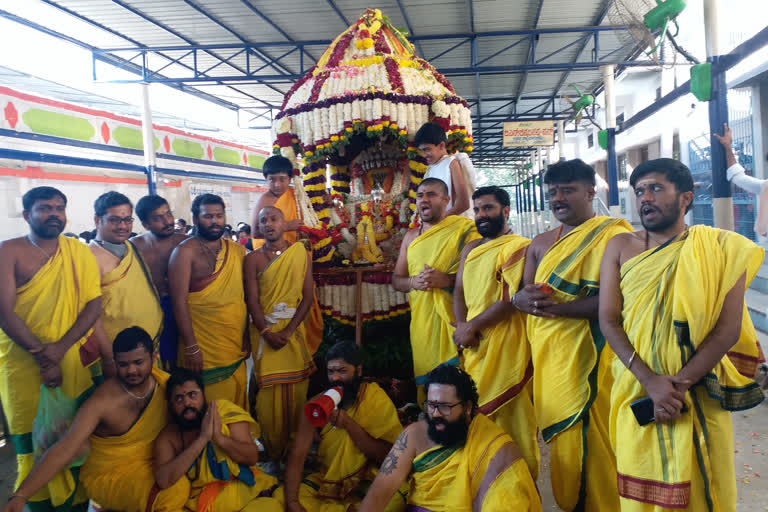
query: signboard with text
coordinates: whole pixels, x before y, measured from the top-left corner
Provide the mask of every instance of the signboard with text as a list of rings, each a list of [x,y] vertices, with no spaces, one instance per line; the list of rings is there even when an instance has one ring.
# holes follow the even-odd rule
[[[554,121],[521,121],[519,122],[504,122],[503,127],[503,147],[549,146],[554,145]]]

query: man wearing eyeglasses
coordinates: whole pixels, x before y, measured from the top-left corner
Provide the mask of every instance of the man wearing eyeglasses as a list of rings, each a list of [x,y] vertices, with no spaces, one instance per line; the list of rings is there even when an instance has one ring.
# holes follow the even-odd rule
[[[163,314],[158,295],[149,271],[137,248],[128,239],[131,235],[133,224],[133,206],[129,198],[119,192],[111,191],[99,196],[94,203],[94,220],[96,228],[96,238],[90,242],[89,246],[97,261],[101,278],[102,302],[102,313],[100,319],[94,326],[94,333],[107,345],[111,344],[118,333],[129,327],[139,326],[151,335],[156,349],[162,329]],[[114,361],[103,361],[104,366],[109,366]]]
[[[283,512],[282,503],[270,497],[277,486],[277,480],[261,471],[256,465],[259,460],[259,450],[253,439],[260,435],[260,427],[245,410],[226,399],[218,399],[207,403],[202,375],[184,368],[177,368],[172,372],[165,386],[170,421],[157,437],[154,444],[154,475],[159,489],[172,488],[188,478],[191,488],[185,510],[216,512],[248,511]]]
[[[395,442],[360,507],[359,512],[382,511],[399,486],[411,475],[412,480],[408,498],[409,510],[424,512],[451,510],[464,511],[490,511],[507,510],[519,512],[542,510],[540,498],[522,453],[511,437],[486,416],[476,413],[478,394],[474,383],[467,372],[444,363],[426,375],[425,389],[428,396],[423,408],[427,418],[407,427]]]

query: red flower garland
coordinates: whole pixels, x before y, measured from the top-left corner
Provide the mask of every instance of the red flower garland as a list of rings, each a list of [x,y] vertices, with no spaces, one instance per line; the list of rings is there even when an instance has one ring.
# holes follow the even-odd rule
[[[339,40],[337,44],[334,48],[332,53],[328,61],[327,66],[329,68],[333,68],[337,67],[342,60],[345,53],[351,42],[354,37],[353,31],[349,31],[342,36]]]
[[[391,54],[391,50],[387,43],[384,35],[383,30],[378,30],[374,37],[374,48],[376,52],[384,54]]]
[[[313,102],[317,101],[320,92],[325,82],[330,75],[330,71],[321,71],[316,75],[308,102]]]
[[[304,83],[312,77],[315,69],[316,69],[316,65],[314,65],[298,80],[297,80],[284,96],[284,99],[280,110],[284,111],[288,102],[297,89],[301,87]]]
[[[403,94],[404,90],[401,76],[399,72],[397,60],[389,57],[384,60],[384,64],[393,93],[394,92]]]

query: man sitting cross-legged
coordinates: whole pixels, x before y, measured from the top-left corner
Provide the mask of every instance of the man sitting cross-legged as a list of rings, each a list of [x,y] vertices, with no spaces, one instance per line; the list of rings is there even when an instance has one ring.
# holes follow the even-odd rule
[[[408,426],[399,437],[381,467],[360,508],[360,512],[380,511],[403,482],[411,475],[412,480],[408,498],[409,508],[419,512],[442,511],[513,511],[518,512],[542,510],[540,498],[521,452],[510,436],[484,415],[476,413],[478,395],[472,378],[461,369],[443,363],[428,374],[425,385],[427,396],[425,404],[426,419]]]
[[[376,468],[385,457],[395,440],[402,430],[395,407],[385,392],[375,383],[362,381],[362,355],[358,346],[351,342],[340,342],[330,348],[326,356],[328,378],[332,386],[343,386],[343,398],[338,408],[332,412],[329,423],[319,429],[315,429],[303,414],[287,461],[285,483],[284,493],[287,511],[294,512],[305,511],[344,512],[359,503],[376,474]],[[321,471],[310,475],[301,481],[305,461],[316,433],[320,436],[318,453],[322,466]],[[392,497],[387,511],[403,510],[405,506],[404,493]]]
[[[82,405],[65,435],[45,453],[11,498],[3,512],[22,512],[27,499],[73,461],[90,444],[90,453],[80,472],[80,479],[89,497],[105,508],[125,512],[160,512],[181,510],[189,494],[189,483],[186,478],[163,490],[157,488],[152,470],[152,442],[166,424],[168,417],[165,392],[166,373],[153,367],[153,341],[149,334],[139,327],[131,327],[120,332],[112,345],[117,369],[117,378],[108,380]]]
[[[185,509],[213,512],[252,511],[282,511],[282,504],[270,497],[277,484],[276,479],[258,470],[259,450],[253,439],[259,435],[259,426],[246,411],[224,398],[206,403],[202,375],[179,367],[172,372],[165,389],[171,420],[155,441],[155,475],[159,488],[165,489],[188,477],[191,484],[191,491]]]

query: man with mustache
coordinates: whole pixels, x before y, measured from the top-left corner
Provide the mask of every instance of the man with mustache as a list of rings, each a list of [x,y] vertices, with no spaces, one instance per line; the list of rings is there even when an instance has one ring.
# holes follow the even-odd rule
[[[551,443],[550,471],[554,496],[560,508],[566,511],[581,510],[618,510],[618,496],[615,486],[608,484],[616,479],[615,459],[610,444],[607,421],[612,380],[611,367],[614,355],[605,345],[597,319],[600,261],[608,240],[616,234],[630,232],[632,227],[623,219],[596,216],[592,206],[596,181],[594,170],[578,158],[549,166],[544,176],[551,211],[561,225],[534,238],[527,249],[522,288],[513,296],[513,304],[527,315],[527,331],[533,361],[533,395],[537,421],[545,442]]]
[[[392,278],[393,287],[399,291],[408,293],[411,310],[410,339],[412,348],[414,372],[420,401],[425,397],[423,386],[427,373],[443,363],[459,365],[458,353],[452,341],[454,316],[452,291],[461,254],[467,243],[480,237],[473,222],[467,218],[453,215],[448,216],[446,210],[449,200],[447,184],[436,178],[425,178],[418,186],[416,204],[422,223],[418,228],[411,229],[404,236]]]
[[[180,336],[178,365],[202,374],[209,400],[226,399],[243,408],[247,406],[247,378],[245,360],[250,351],[243,280],[243,263],[246,251],[240,244],[222,237],[226,220],[225,204],[221,197],[211,194],[203,194],[195,197],[191,209],[196,235],[185,240],[174,249],[169,262],[168,275],[173,310]]]
[[[152,465],[152,451],[153,441],[169,421],[165,393],[166,373],[153,366],[154,357],[152,337],[139,327],[132,327],[118,333],[113,344],[113,356],[117,364],[117,377],[106,381],[98,387],[79,409],[71,425],[62,438],[46,451],[12,497],[2,512],[22,512],[28,500],[31,510],[38,510],[40,504],[28,498],[47,485],[49,490],[72,461],[87,453],[87,459],[77,473],[85,491],[80,499],[86,500],[78,510],[86,510],[88,497],[105,509],[129,512],[176,512],[182,509],[189,495],[190,484],[185,478],[162,490],[156,488]],[[65,505],[55,510],[70,509]]]
[[[72,399],[83,398],[95,383],[90,366],[96,364],[100,354],[105,359],[113,359],[109,349],[99,347],[96,338],[89,336],[101,312],[101,293],[97,263],[88,248],[78,240],[61,236],[67,220],[66,214],[67,198],[60,190],[50,187],[35,187],[22,196],[23,216],[30,229],[29,235],[0,242],[0,335],[0,397],[17,457],[17,488],[33,467],[34,461],[31,439],[32,426],[38,405],[41,383],[52,388],[60,386],[65,395]],[[62,470],[40,493],[24,495],[24,499],[43,510],[59,507],[63,510],[70,510],[66,503],[82,504],[83,497],[74,497],[78,479],[70,470]]]
[[[89,247],[96,258],[101,276],[102,300],[102,314],[94,329],[97,336],[104,337],[102,343],[109,346],[117,334],[128,327],[139,326],[151,335],[156,347],[163,327],[163,315],[158,295],[145,262],[135,246],[129,240],[133,224],[133,207],[129,198],[118,192],[111,191],[99,196],[94,203],[94,220],[97,232],[95,239],[90,242]]]
[[[485,414],[513,438],[521,449],[533,478],[537,479],[539,458],[537,428],[532,400],[532,378],[533,370],[523,314],[517,310],[511,302],[511,297],[520,286],[529,239],[513,234],[508,225],[510,198],[504,189],[494,186],[478,188],[472,195],[477,230],[483,238],[469,242],[462,253],[454,290],[453,309],[456,321],[454,341],[461,354],[462,368],[468,372],[477,385],[479,396],[479,413]]]
[[[671,159],[655,159],[637,166],[630,177],[644,231],[617,235],[607,244],[601,269],[600,324],[619,361],[614,365],[615,381],[611,395],[610,432],[616,454],[621,511],[704,510],[737,510],[732,419],[729,413],[757,406],[765,398],[756,383],[736,370],[733,351],[742,346],[754,346],[756,334],[744,303],[745,290],[761,266],[764,250],[737,233],[701,225],[686,227],[684,217],[693,205],[693,179],[686,165]],[[651,398],[648,420],[656,423],[643,426],[630,404],[647,397]]]
[[[450,365],[441,365],[428,374],[426,383],[427,399],[424,404],[425,418],[407,427],[398,438],[383,463],[375,480],[362,503],[359,512],[381,511],[399,487],[411,476],[410,490],[407,500],[410,509],[422,512],[443,511],[541,511],[541,500],[522,454],[512,438],[486,416],[477,413],[478,394],[471,377],[461,369]]]
[[[178,347],[178,332],[173,312],[168,282],[168,264],[171,253],[176,246],[188,237],[184,234],[176,233],[174,229],[174,218],[167,200],[157,195],[148,195],[141,198],[136,205],[135,211],[144,228],[149,232],[129,239],[132,244],[137,248],[148,269],[160,300],[160,305],[163,311],[163,327],[159,342],[159,353],[163,366],[167,369],[175,367]]]
[[[343,512],[358,505],[367,488],[375,477],[377,468],[384,459],[402,430],[396,409],[388,396],[376,383],[362,381],[362,352],[355,343],[347,341],[334,344],[326,354],[328,380],[331,387],[338,386],[343,388],[343,398],[337,409],[332,412],[328,423],[319,429],[312,426],[303,414],[296,436],[291,448],[286,467],[284,495],[287,512],[300,512],[320,510],[327,512]],[[304,463],[316,435],[320,438],[318,454],[322,468],[302,479]],[[401,510],[405,507],[404,493],[395,496],[386,509],[390,511]]]
[[[172,372],[166,384],[166,392],[170,421],[154,442],[154,473],[159,489],[166,489],[184,480],[189,480],[191,488],[185,509],[213,512],[251,511],[282,512],[283,508],[280,502],[270,497],[277,485],[277,480],[261,471],[256,464],[259,460],[259,450],[253,439],[259,436],[259,426],[246,411],[229,401],[222,399],[207,402],[202,378],[199,374],[183,368],[178,368]]]
[[[265,244],[245,257],[244,269],[247,303],[251,318],[250,333],[254,342],[254,377],[259,389],[256,399],[255,412],[262,425],[267,452],[273,460],[279,461],[283,458],[291,437],[298,427],[306,397],[310,375],[315,368],[306,338],[304,321],[313,301],[312,257],[302,243],[290,243],[284,237],[287,224],[280,209],[270,205],[259,212],[259,228],[265,237]]]

